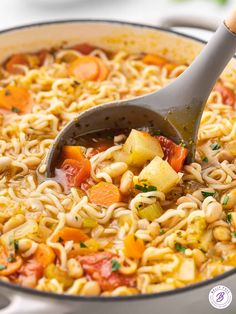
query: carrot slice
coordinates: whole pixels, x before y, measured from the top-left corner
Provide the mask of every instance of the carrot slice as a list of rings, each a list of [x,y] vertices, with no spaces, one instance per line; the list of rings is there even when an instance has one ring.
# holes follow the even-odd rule
[[[99,66],[97,61],[96,59],[98,58],[91,56],[85,56],[77,58],[75,61],[72,62],[68,68],[68,71],[69,75],[74,76],[76,79],[81,80],[97,80],[99,73]]]
[[[224,104],[229,105],[233,107],[235,103],[235,94],[233,90],[225,86],[224,86],[222,82],[217,82],[214,88],[214,90],[219,91],[217,92],[221,93],[223,102]]]
[[[126,256],[131,258],[140,259],[142,256],[145,249],[144,241],[141,239],[135,238],[134,234],[130,234],[125,238],[124,243],[124,252]]]
[[[18,65],[29,65],[29,62],[26,54],[15,54],[6,62],[5,67],[7,71],[13,74],[23,74],[23,71],[15,66]]]
[[[78,161],[85,158],[81,150],[80,146],[64,146],[62,150],[62,153],[63,159],[71,159],[78,160]]]
[[[34,255],[33,256],[39,264],[41,264],[44,268],[48,266],[48,265],[53,263],[55,259],[55,254],[51,247],[50,247],[43,243],[40,243]]]
[[[15,260],[14,257],[10,262],[8,258],[9,256],[4,248],[1,245],[0,250],[0,264],[2,267],[2,269],[0,271],[0,276],[7,276],[15,273],[22,265],[23,261],[21,257],[20,256],[16,256]]]
[[[66,159],[63,163],[61,167],[61,169],[65,174],[66,180],[67,178],[67,183],[69,187],[80,187],[81,183],[85,181],[89,178],[90,174],[91,166],[89,159],[84,158],[79,160],[70,159]]]
[[[61,242],[63,243],[67,241],[73,241],[76,243],[77,243],[88,240],[89,238],[82,230],[75,228],[67,227],[65,227],[59,231],[53,238],[53,241],[57,242]]]
[[[163,66],[167,63],[168,63],[168,60],[166,58],[158,56],[159,55],[148,54],[143,57],[143,62],[146,64],[150,65]]]
[[[114,203],[119,202],[121,197],[120,194],[118,187],[111,183],[107,182],[100,182],[92,187],[90,190],[90,201],[95,204],[103,206],[108,207]]]
[[[9,86],[0,91],[0,108],[13,111],[13,112],[20,113],[24,113],[29,112],[32,106],[32,101],[31,96],[29,92],[26,88],[13,86]]]

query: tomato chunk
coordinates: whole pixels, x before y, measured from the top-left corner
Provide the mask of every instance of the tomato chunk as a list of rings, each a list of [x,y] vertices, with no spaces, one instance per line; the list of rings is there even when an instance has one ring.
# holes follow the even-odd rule
[[[88,159],[84,158],[80,160],[68,159],[66,159],[63,163],[61,167],[61,170],[65,173],[66,181],[67,179],[67,184],[71,187],[80,187],[81,183],[88,179],[90,175],[91,165]]]
[[[73,49],[85,55],[87,55],[91,53],[92,51],[96,49],[96,47],[91,45],[87,43],[80,43],[82,44],[77,44],[71,47],[71,49]]]
[[[188,152],[188,150],[187,149],[176,144],[171,140],[163,136],[158,136],[158,138],[159,140],[164,153],[164,159],[167,160],[174,170],[177,172],[181,171],[182,167],[183,169],[184,162],[187,156]]]
[[[85,256],[79,256],[78,258],[86,274],[99,283],[100,286],[103,291],[109,291],[121,286],[135,287],[136,279],[134,276],[130,276],[124,275],[118,272],[118,270],[113,270],[112,263],[117,261],[117,255],[113,253],[109,252],[102,252],[100,253],[96,253]]]
[[[234,106],[235,102],[235,93],[229,88],[224,86],[222,82],[217,82],[214,88],[214,90],[219,92],[222,95],[223,103],[227,105]]]
[[[43,276],[43,265],[42,265],[34,259],[29,259],[24,263],[18,271],[17,273],[17,277],[16,282],[21,285],[27,287],[34,288],[37,284],[38,280]]]

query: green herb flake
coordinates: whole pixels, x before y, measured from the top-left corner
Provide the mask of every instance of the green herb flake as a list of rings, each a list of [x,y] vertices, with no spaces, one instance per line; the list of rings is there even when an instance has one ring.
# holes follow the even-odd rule
[[[10,96],[11,94],[10,90],[8,89],[6,89],[4,94],[6,95],[4,96]]]
[[[0,264],[0,271],[6,269],[8,267],[6,265],[2,264]]]
[[[161,131],[159,130],[156,131],[152,134],[155,136],[160,136],[161,135]]]
[[[14,243],[14,248],[16,252],[19,250],[19,241],[18,240],[14,240],[13,245]]]
[[[209,161],[207,157],[204,157],[202,160],[203,162],[208,163],[208,161]]]
[[[236,238],[236,231],[232,232],[232,237],[235,238]]]
[[[217,192],[213,192],[201,191],[203,197],[206,198],[210,196],[214,197],[216,193]]]
[[[87,247],[84,242],[80,242],[80,248],[87,248]]]
[[[7,258],[7,262],[10,263],[17,261],[15,260],[17,259],[13,256],[11,256]]]
[[[184,253],[186,249],[187,248],[182,245],[183,244],[177,243],[175,243],[175,248],[176,250],[181,252]]]
[[[179,145],[180,146],[185,148],[186,146],[186,144],[182,139]]]
[[[211,149],[214,150],[219,150],[221,147],[222,146],[218,143],[214,143],[210,145]]]
[[[112,265],[112,272],[114,272],[118,270],[119,270],[119,269],[121,265],[120,265],[119,261],[115,260],[117,259],[112,259],[111,263]]]
[[[12,107],[11,111],[16,113],[20,113],[20,109],[19,109],[16,107]]]
[[[231,214],[227,214],[226,217],[226,221],[229,225],[230,224],[232,219],[232,215]]]
[[[63,238],[59,236],[58,239],[59,244],[60,243],[64,242],[64,239]]]
[[[145,184],[143,185],[139,185],[137,183],[134,187],[134,188],[143,192],[147,192],[156,191],[157,189],[156,187],[151,185],[149,186]]]
[[[226,194],[223,199],[223,203],[221,204],[226,205],[227,205],[229,198],[228,194],[227,196]]]
[[[161,235],[165,234],[165,230],[163,229],[160,230],[160,235]]]

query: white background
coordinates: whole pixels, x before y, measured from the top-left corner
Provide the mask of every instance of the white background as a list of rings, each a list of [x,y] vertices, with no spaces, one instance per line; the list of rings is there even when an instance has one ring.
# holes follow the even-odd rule
[[[52,20],[73,19],[79,18],[116,19],[147,23],[156,25],[165,23],[165,17],[170,17],[177,16],[183,19],[187,18],[201,24],[216,25],[228,12],[235,2],[234,0],[229,1],[228,5],[222,6],[217,5],[210,0],[201,1],[195,0],[188,1],[158,0],[0,0],[0,30],[10,27],[26,24]],[[3,314],[14,314],[23,313],[21,309],[27,309],[27,313],[33,314],[38,313],[42,313],[46,310],[43,303],[31,303],[30,300],[16,298],[15,304],[8,309],[0,311]],[[192,33],[199,37],[208,38],[210,34],[197,30],[184,29],[185,32]]]

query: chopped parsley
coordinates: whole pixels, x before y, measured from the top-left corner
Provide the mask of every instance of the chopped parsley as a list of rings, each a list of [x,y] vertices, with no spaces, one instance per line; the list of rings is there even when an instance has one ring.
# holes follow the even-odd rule
[[[17,261],[15,260],[17,259],[13,256],[11,256],[7,258],[7,262],[10,263]]]
[[[12,107],[11,111],[16,113],[20,113],[20,109],[19,109],[16,107]]]
[[[7,268],[6,265],[2,264],[0,264],[0,271],[6,269]]]
[[[87,247],[84,242],[80,242],[80,247],[83,248],[87,248]]]
[[[10,90],[8,89],[6,89],[4,94],[6,95],[4,96],[10,96],[11,94]]]
[[[160,235],[163,235],[165,232],[165,230],[163,229],[160,230]]]
[[[236,238],[236,231],[232,232],[232,237],[235,238]]]
[[[206,198],[210,196],[214,197],[216,193],[217,192],[213,192],[201,191],[203,197]]]
[[[211,149],[214,150],[219,150],[221,147],[222,146],[218,143],[214,143],[210,145]]]
[[[183,147],[186,147],[186,144],[182,139],[179,145],[179,146]]]
[[[226,194],[223,199],[223,203],[221,204],[226,205],[227,205],[229,198],[228,194],[227,196]]]
[[[119,269],[121,265],[120,265],[119,261],[115,260],[117,259],[112,259],[111,263],[112,265],[112,272],[114,272],[118,270],[119,270]]]
[[[14,247],[15,251],[18,251],[19,249],[19,241],[18,240],[14,240],[13,244],[14,242]]]
[[[156,131],[152,134],[155,136],[160,136],[161,135],[161,131],[159,130]]]
[[[227,214],[226,218],[226,222],[229,224],[230,224],[232,219],[232,215],[231,214]]]
[[[202,160],[203,162],[208,163],[208,161],[209,161],[207,157],[204,157]]]
[[[60,243],[64,242],[64,239],[63,238],[59,236],[58,239],[59,244]]]
[[[143,192],[148,192],[155,191],[158,189],[154,186],[145,184],[143,185],[141,185],[135,184],[134,188]]]
[[[182,245],[183,244],[177,243],[175,243],[175,248],[176,250],[181,252],[184,253],[186,249],[187,248]]]

